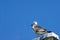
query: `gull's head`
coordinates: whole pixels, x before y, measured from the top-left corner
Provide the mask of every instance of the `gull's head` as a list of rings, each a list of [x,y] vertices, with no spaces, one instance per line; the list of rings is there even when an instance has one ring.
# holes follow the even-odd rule
[[[37,25],[37,21],[34,21],[33,24]]]
[[[36,26],[37,25],[37,21],[35,21],[32,23],[32,27],[33,25]]]

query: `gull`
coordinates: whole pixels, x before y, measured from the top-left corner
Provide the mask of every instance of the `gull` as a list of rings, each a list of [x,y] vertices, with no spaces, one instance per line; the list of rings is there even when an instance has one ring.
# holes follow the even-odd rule
[[[33,31],[37,34],[43,34],[47,32],[47,30],[40,26],[39,27],[37,21],[34,21],[32,25],[32,27]]]

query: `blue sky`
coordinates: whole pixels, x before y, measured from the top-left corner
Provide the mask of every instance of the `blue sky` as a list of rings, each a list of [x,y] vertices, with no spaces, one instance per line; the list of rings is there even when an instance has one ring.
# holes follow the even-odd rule
[[[60,0],[0,0],[0,40],[31,40],[36,36],[33,32],[31,26],[31,25],[33,21],[37,21],[38,23],[38,25],[40,25],[47,29],[48,30],[54,31],[56,34],[60,35],[60,31],[59,33],[60,27]]]

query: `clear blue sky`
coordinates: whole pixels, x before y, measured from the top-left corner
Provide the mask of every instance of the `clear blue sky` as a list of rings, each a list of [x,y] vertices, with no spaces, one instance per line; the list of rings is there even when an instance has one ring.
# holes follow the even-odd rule
[[[37,22],[38,20],[38,25],[40,25],[47,29],[48,30],[49,30],[53,31],[59,35],[60,35],[60,30],[59,32],[60,28],[60,0],[0,0],[0,40],[33,40],[31,39],[35,37],[35,35],[32,30],[31,27],[32,22],[36,20]]]

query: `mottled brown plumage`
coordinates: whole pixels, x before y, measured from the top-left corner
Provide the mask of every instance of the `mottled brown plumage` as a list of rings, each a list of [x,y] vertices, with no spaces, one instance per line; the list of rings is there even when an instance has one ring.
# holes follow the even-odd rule
[[[48,31],[40,26],[35,26],[33,29],[35,33],[39,34],[43,34],[44,33]]]

